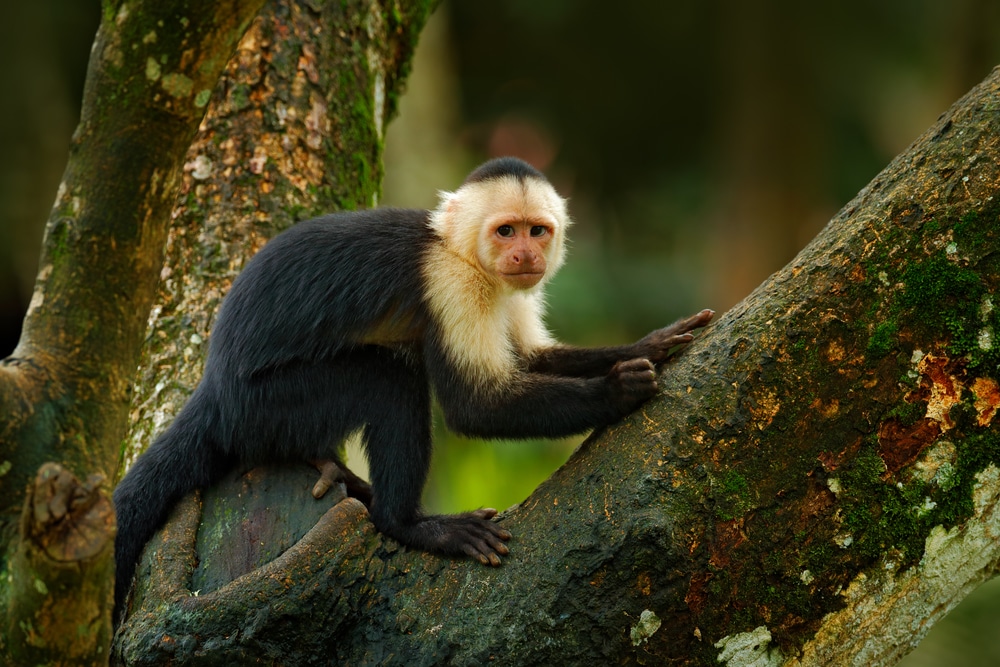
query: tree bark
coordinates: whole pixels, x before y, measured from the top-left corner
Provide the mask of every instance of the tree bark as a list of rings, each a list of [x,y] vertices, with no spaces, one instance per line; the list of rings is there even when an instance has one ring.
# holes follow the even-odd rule
[[[287,470],[230,480],[204,501],[188,499],[147,551],[135,607],[116,644],[130,664],[538,664],[892,664],[973,587],[994,574],[1000,553],[1000,440],[993,423],[1000,403],[997,290],[1000,251],[1000,71],[994,71],[849,203],[798,257],[705,331],[661,376],[662,393],[632,416],[593,435],[566,465],[501,519],[514,535],[504,567],[494,569],[405,550],[374,532],[363,506],[350,498],[327,508],[292,498],[293,486],[311,483],[309,472]],[[277,531],[290,547],[276,559],[250,555],[236,571],[197,574],[195,552],[211,555],[274,524],[260,508],[269,500],[275,514],[325,511],[318,523],[294,544],[311,520]],[[253,510],[233,507],[236,488],[263,494]],[[220,537],[221,516],[240,529]],[[211,584],[193,594],[192,577]],[[275,482],[258,490],[255,477]]]
[[[0,478],[0,518],[5,576],[0,579],[0,595],[8,616],[1,647],[15,664],[106,664],[108,657],[111,588],[110,545],[115,529],[107,493],[98,483],[114,476],[125,430],[130,389],[161,264],[162,250],[185,150],[197,128],[209,94],[236,43],[264,0],[244,0],[224,5],[212,2],[124,2],[108,0],[92,52],[79,127],[74,135],[70,158],[47,226],[37,281],[18,348],[0,364]],[[93,635],[78,642],[65,634],[70,628]],[[65,468],[47,468],[46,461],[60,461]]]

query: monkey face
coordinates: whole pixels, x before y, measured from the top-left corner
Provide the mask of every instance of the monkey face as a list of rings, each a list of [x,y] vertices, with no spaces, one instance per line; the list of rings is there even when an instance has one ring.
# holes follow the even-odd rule
[[[471,180],[454,193],[442,193],[441,205],[432,213],[431,226],[441,236],[448,248],[463,258],[493,284],[507,290],[529,290],[539,285],[561,265],[563,259],[565,230],[572,223],[566,211],[566,203],[543,177],[504,175]]]
[[[553,225],[539,220],[527,220],[516,219],[508,221],[495,221],[487,226],[491,231],[484,254],[489,257],[480,259],[493,274],[513,289],[529,289],[539,283],[545,275],[547,264],[546,258],[553,235]]]

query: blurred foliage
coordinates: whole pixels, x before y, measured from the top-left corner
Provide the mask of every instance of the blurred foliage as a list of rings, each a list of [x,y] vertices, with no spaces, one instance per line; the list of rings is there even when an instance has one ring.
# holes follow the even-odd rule
[[[90,49],[98,24],[100,5],[97,1],[63,0],[5,3],[0,29],[0,356],[6,356],[16,344],[37,269],[42,231],[66,162],[69,138],[79,118],[79,107]]]
[[[444,2],[423,35],[408,93],[386,139],[385,204],[433,207],[437,189],[453,189],[482,158],[514,153],[541,167],[570,202],[575,222],[569,262],[550,287],[550,327],[563,341],[589,345],[624,342],[701,307],[725,311],[799,251],[828,219],[944,110],[1000,61],[1000,4],[989,0],[901,0],[806,3],[782,0],[681,3],[627,0],[612,4],[590,0],[508,0],[502,3]],[[97,1],[36,0],[8,5],[0,34],[0,353],[12,350],[35,274],[41,231],[65,162],[68,141],[77,117],[85,66],[100,10]],[[578,441],[486,443],[449,435],[437,417],[435,458],[425,502],[438,512],[521,502],[567,456]],[[940,624],[905,665],[955,664],[996,665],[1000,652],[989,629],[1000,610],[996,583],[981,589]]]
[[[992,667],[1000,664],[1000,635],[997,631],[997,620],[1000,616],[1000,578],[994,578],[974,591],[957,607],[933,627],[915,651],[908,655],[899,663],[899,667],[940,667],[953,665],[964,667]]]

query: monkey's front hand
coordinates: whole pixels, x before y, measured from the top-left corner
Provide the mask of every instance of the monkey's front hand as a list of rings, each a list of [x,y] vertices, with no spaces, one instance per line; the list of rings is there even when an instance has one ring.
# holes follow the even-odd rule
[[[616,363],[607,377],[612,402],[618,409],[621,416],[630,413],[642,403],[655,395],[658,387],[656,380],[655,367],[650,360],[643,358],[637,358]]]
[[[673,348],[690,343],[695,338],[690,332],[698,328],[706,326],[711,320],[714,315],[714,311],[706,309],[696,314],[678,321],[666,327],[653,331],[635,344],[636,357],[644,357],[657,364],[667,360],[671,356],[670,352]]]
[[[511,538],[511,533],[491,520],[497,513],[497,509],[486,508],[455,515],[424,516],[413,528],[420,535],[416,540],[421,548],[446,555],[464,555],[474,558],[483,564],[495,567],[501,565],[501,556],[507,555],[510,551],[503,542]]]

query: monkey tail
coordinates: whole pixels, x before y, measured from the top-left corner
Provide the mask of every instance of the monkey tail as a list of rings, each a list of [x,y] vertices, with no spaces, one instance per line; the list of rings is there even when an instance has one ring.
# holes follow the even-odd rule
[[[113,621],[116,627],[123,619],[124,605],[140,557],[147,542],[164,522],[174,504],[190,491],[209,485],[230,467],[212,434],[215,420],[211,399],[199,387],[166,431],[157,438],[144,453],[139,456],[115,490],[113,496],[117,520],[117,534],[115,542],[116,577],[114,595]]]

